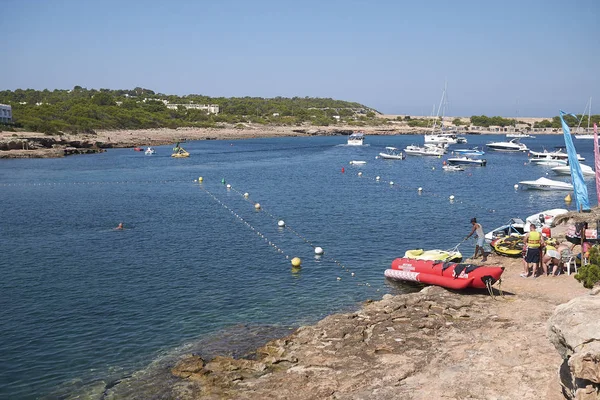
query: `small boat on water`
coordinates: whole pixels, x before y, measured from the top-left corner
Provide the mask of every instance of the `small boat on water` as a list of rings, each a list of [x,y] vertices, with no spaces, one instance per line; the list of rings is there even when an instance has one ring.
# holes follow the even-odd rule
[[[358,132],[352,134],[348,136],[347,143],[347,145],[355,146],[359,146],[364,144],[364,134],[360,132]]]
[[[379,153],[379,157],[384,159],[399,160],[404,160],[405,158],[405,154],[400,151],[395,147],[394,147],[389,146],[385,148],[387,152],[381,152]]]
[[[467,156],[480,156],[485,154],[485,152],[481,150],[480,151],[478,147],[475,147],[471,149],[456,149],[452,150],[453,153],[462,155]]]
[[[424,251],[423,249],[415,249],[411,250],[407,250],[404,255],[405,258],[424,260],[450,261],[459,262],[462,260],[462,254],[457,250],[441,250],[437,249]]]
[[[186,158],[190,156],[190,153],[188,152],[179,145],[179,143],[178,142],[174,148],[173,147],[173,152],[171,155],[171,157],[178,158]]]
[[[401,281],[422,282],[420,283],[435,285],[457,290],[469,288],[486,288],[491,291],[491,286],[499,280],[504,270],[504,267],[498,266],[484,266],[472,264],[467,264],[451,262],[445,262],[426,260],[421,260],[406,258],[398,258],[392,261],[390,269],[385,270],[384,276],[390,279]]]
[[[145,155],[151,155],[155,154],[155,149],[151,147],[148,147],[145,151]]]
[[[350,165],[365,165],[367,162],[366,161],[358,160],[354,160],[349,162]]]
[[[524,152],[529,150],[525,144],[519,142],[520,138],[516,138],[506,142],[507,141],[501,142],[491,142],[486,144],[487,147],[496,151],[511,152]]]
[[[570,166],[566,165],[561,165],[563,166],[556,166],[550,169],[556,174],[559,175],[571,175],[571,173]],[[590,166],[582,164],[580,164],[581,170],[583,175],[588,177],[592,177],[595,176],[595,172]]]
[[[141,147],[134,147],[134,149],[133,147],[134,151],[136,151],[141,152],[145,150]]]
[[[534,138],[536,137],[529,134],[520,132],[516,132],[518,133],[507,133],[506,136],[508,138]]]
[[[462,166],[458,165],[443,165],[442,167],[444,171],[454,172],[463,171],[464,171],[464,168]]]
[[[471,158],[466,156],[460,156],[456,157],[450,158],[446,161],[451,165],[467,165],[486,166],[487,161],[484,159]]]
[[[544,177],[542,177],[536,180],[522,181],[518,184],[526,189],[532,189],[552,191],[559,190],[564,190],[573,191],[573,186],[572,184],[560,181],[551,180]]]
[[[549,155],[548,155],[544,157],[540,157],[530,158],[530,164],[546,166],[562,166],[567,165],[567,160],[565,159],[555,158]]]

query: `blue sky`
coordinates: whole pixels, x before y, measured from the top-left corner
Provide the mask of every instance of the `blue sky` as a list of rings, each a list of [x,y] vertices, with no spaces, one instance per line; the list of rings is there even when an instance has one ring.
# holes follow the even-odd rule
[[[203,94],[211,96],[326,97],[358,102],[390,114],[428,115],[440,98],[446,80],[448,85],[448,115],[554,116],[561,110],[582,114],[589,98],[593,96],[592,112],[600,115],[600,0],[503,0],[406,1],[306,0],[302,1],[268,0],[172,1],[100,0],[3,0],[0,4],[0,33],[3,39],[0,60],[0,89],[69,89],[76,85],[91,88],[129,89],[139,86],[168,94]]]

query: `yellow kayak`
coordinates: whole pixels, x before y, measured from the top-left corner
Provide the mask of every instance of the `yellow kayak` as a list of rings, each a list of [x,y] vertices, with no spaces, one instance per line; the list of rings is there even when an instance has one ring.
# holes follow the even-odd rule
[[[460,262],[462,259],[462,254],[458,251],[446,251],[437,249],[424,251],[423,249],[413,249],[405,252],[404,257],[406,258],[423,260],[446,261],[451,261]]]
[[[496,240],[492,241],[491,245],[498,254],[511,257],[518,257],[522,256],[523,248],[523,236],[508,236],[500,238]]]

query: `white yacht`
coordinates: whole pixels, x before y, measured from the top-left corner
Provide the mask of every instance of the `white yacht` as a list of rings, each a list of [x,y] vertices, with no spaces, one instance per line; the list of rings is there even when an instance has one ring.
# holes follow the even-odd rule
[[[424,135],[424,143],[439,144],[441,143],[446,144],[454,144],[458,143],[458,139],[456,135],[451,133],[442,133],[438,134],[430,134]]]
[[[404,151],[407,155],[430,156],[441,156],[445,154],[446,150],[442,147],[431,144],[425,144],[424,146],[410,145],[405,148]]]
[[[558,175],[571,175],[571,173],[570,166],[566,165],[561,165],[563,166],[556,166],[552,168],[551,168],[554,173]],[[595,176],[595,171],[590,166],[582,164],[580,164],[581,169],[584,176]]]
[[[545,148],[543,152],[529,151],[529,155],[531,159],[546,158],[551,157],[549,158],[564,160],[568,160],[568,153],[563,152],[563,147],[557,147],[556,146],[557,150],[549,152]],[[580,161],[585,161],[585,158],[578,153],[576,158]]]
[[[531,181],[520,181],[518,184],[526,189],[548,190],[549,191],[564,190],[573,191],[573,186],[572,184],[561,181],[550,180],[550,179],[543,177],[539,178],[539,179]]]
[[[354,133],[348,136],[347,145],[358,146],[363,145],[364,139],[364,134],[359,132],[360,133]]]
[[[526,133],[518,132],[514,133],[507,133],[506,136],[508,138],[535,138],[535,136],[530,135]]]
[[[525,144],[519,142],[520,138],[516,138],[506,142],[492,142],[485,144],[489,148],[497,151],[510,152],[524,152],[529,150]]]

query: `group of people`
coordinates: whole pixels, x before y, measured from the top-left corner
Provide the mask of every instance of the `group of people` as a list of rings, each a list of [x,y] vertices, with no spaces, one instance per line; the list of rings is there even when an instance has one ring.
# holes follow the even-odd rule
[[[564,265],[563,260],[566,254],[571,254],[574,246],[567,242],[563,242],[556,246],[554,241],[546,241],[544,235],[537,230],[537,226],[531,223],[529,232],[524,235],[523,242],[523,249],[524,271],[519,276],[526,278],[530,276],[536,277],[540,275],[540,269],[543,275],[550,275],[557,276],[562,272]],[[488,256],[491,252],[491,248],[485,241],[483,229],[481,224],[477,222],[476,218],[471,218],[472,229],[465,239],[469,238],[473,235],[477,235],[477,240],[473,259],[477,258],[480,253],[482,257],[482,262],[486,262]],[[585,245],[581,252],[586,252]]]

